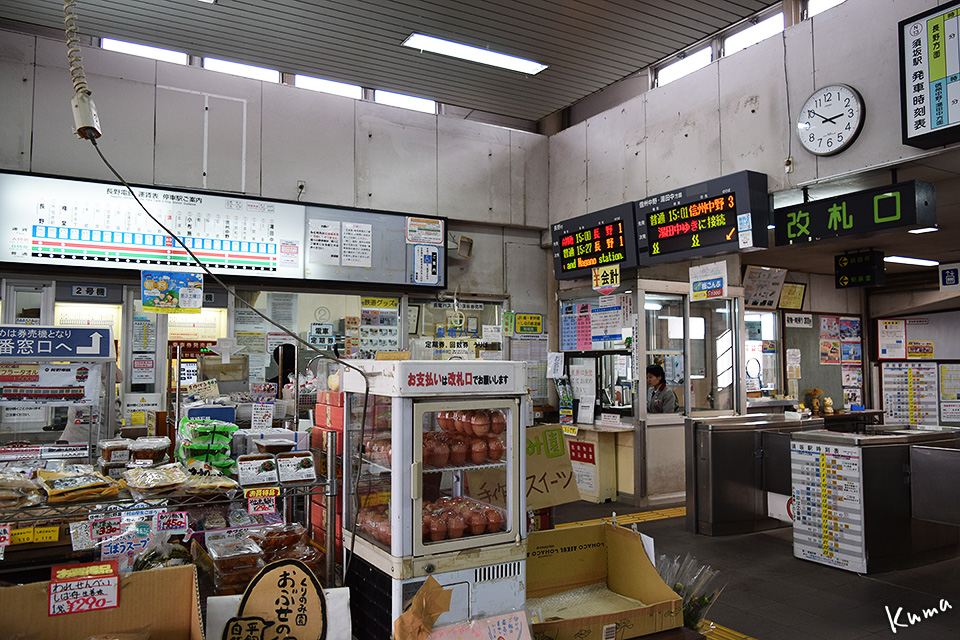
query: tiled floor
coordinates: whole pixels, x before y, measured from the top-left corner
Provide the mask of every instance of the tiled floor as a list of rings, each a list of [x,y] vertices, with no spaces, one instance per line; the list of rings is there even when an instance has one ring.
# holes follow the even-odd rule
[[[687,533],[682,517],[637,522],[638,530],[655,538],[656,553],[682,557],[687,553],[721,571],[720,581],[727,585],[707,615],[710,620],[758,640],[854,640],[864,638],[900,638],[915,640],[960,639],[960,557],[910,569],[865,575],[835,569],[793,557],[791,528],[750,534],[712,537]],[[556,522],[563,523],[631,513],[637,509],[621,503],[591,504],[578,503],[556,507]],[[902,607],[899,621],[907,625],[907,611],[920,616],[920,622],[892,631],[885,606],[893,616]],[[923,609],[940,609],[942,599],[952,607],[927,619],[923,617]]]

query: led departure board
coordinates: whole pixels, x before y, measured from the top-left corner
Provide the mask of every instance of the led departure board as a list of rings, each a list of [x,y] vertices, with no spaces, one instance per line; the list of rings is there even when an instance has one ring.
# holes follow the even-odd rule
[[[639,251],[638,264],[648,264],[764,248],[768,247],[767,232],[770,211],[766,174],[744,171],[672,191],[656,195],[637,202],[637,242]]]
[[[633,202],[621,205],[557,223],[552,226],[555,273],[556,279],[569,279],[588,276],[594,268],[616,264],[623,268],[636,267],[636,245],[633,231],[635,223]]]

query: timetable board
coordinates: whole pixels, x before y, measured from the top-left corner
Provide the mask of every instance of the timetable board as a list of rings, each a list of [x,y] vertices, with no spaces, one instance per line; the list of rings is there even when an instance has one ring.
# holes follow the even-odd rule
[[[882,370],[882,384],[883,406],[888,423],[928,424],[933,425],[939,424],[939,392],[937,363],[885,362],[881,364]]]
[[[161,266],[170,271],[196,271],[196,267],[186,251],[146,215],[125,187],[113,184],[0,173],[0,249],[3,261],[50,265],[141,269]],[[242,198],[135,187],[137,195],[150,212],[179,237],[212,271],[223,274],[254,274],[259,277],[298,278],[302,276],[303,206]]]
[[[926,149],[960,140],[960,50],[960,2],[951,2],[899,22],[901,105],[902,144]]]
[[[622,269],[637,267],[636,243],[633,232],[635,223],[634,206],[631,202],[556,223],[551,226],[555,277],[559,280],[590,276],[593,269],[616,264]]]
[[[794,515],[793,534],[794,557],[865,574],[867,558],[864,535],[863,490],[861,449],[857,447],[839,446],[793,440],[791,448],[791,473]]]
[[[641,265],[752,250],[768,247],[767,227],[770,217],[770,209],[766,175],[750,171],[743,171],[646,198],[636,203],[638,261]]]

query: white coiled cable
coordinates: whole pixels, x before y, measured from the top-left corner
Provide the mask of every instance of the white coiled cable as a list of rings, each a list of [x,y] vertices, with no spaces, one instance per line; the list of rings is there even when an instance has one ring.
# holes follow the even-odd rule
[[[83,69],[80,48],[80,40],[77,34],[76,15],[73,10],[77,0],[64,0],[64,20],[67,43],[67,51],[70,73],[76,94],[90,94]]]

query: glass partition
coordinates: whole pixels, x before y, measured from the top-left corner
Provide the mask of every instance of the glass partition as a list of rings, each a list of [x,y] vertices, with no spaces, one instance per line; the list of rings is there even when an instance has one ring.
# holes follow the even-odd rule
[[[690,373],[691,377],[692,403],[691,411],[735,410],[738,406],[739,372],[741,368],[737,366],[739,346],[736,336],[735,300],[727,299],[696,301],[690,304],[691,360]]]
[[[645,317],[647,365],[658,365],[662,367],[665,375],[663,381],[669,389],[673,391],[677,398],[677,412],[684,412],[684,383],[685,379],[684,356],[684,296],[675,294],[646,293],[644,297],[644,313]],[[646,382],[646,371],[637,372],[645,385],[645,397],[648,403],[654,391]]]
[[[779,342],[777,312],[770,310],[763,311],[747,311],[744,316],[745,332],[745,375],[747,397],[771,397],[781,393],[780,389]]]

